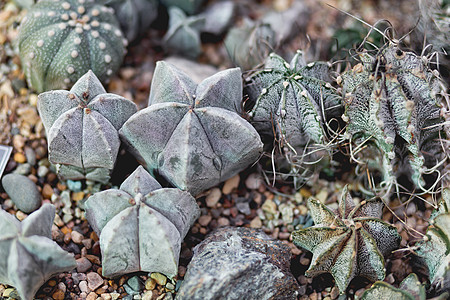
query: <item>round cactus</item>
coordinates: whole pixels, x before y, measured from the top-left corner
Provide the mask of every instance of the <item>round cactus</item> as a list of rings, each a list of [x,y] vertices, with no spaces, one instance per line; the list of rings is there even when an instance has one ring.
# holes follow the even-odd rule
[[[65,89],[71,86],[84,74],[89,70],[93,71],[102,82],[106,82],[120,67],[125,51],[124,47],[127,43],[120,29],[119,24],[113,13],[113,9],[97,4],[91,0],[67,0],[63,1],[43,0],[34,5],[23,20],[20,27],[18,39],[19,52],[24,70],[29,86],[39,92],[55,89]]]

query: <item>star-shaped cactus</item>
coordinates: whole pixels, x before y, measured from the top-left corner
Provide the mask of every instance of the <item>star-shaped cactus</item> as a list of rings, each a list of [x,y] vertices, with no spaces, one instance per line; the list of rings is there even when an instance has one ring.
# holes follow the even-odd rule
[[[381,198],[374,198],[355,204],[346,186],[339,201],[337,212],[332,210],[314,198],[308,199],[308,209],[315,223],[315,226],[293,232],[292,236],[295,244],[313,252],[312,262],[305,275],[313,277],[323,273],[331,273],[341,293],[344,293],[351,280],[356,276],[363,276],[372,281],[383,280],[385,276],[384,257],[399,246],[401,238],[395,227],[381,220],[383,204]]]
[[[306,65],[301,51],[297,51],[290,63],[274,53],[270,54],[265,63],[264,69],[253,74],[246,79],[246,89],[250,101],[255,103],[250,113],[254,125],[261,134],[276,132],[281,143],[290,145],[295,148],[301,147],[313,143],[324,144],[325,133],[323,124],[331,117],[339,114],[340,102],[336,89],[332,87],[330,83],[326,81],[329,73],[329,66],[322,62],[314,62]]]
[[[177,53],[188,57],[195,58],[199,56],[201,52],[200,30],[204,25],[205,20],[203,17],[193,16],[187,17],[185,13],[178,7],[170,7],[168,11],[169,15],[169,28],[164,38],[164,45],[170,52]]]
[[[249,123],[239,116],[242,94],[241,72],[238,68],[225,70],[207,78],[197,85],[184,73],[168,63],[162,61],[157,63],[153,78],[149,100],[150,106],[138,112],[125,123],[120,131],[121,138],[129,145],[131,150],[150,172],[157,172],[178,188],[188,191],[195,195],[233,176],[257,160],[262,150],[262,143],[257,132]]]
[[[86,201],[86,213],[88,221],[100,238],[100,246],[102,254],[102,272],[105,277],[115,277],[123,274],[140,271],[153,272],[159,272],[171,277],[175,276],[178,271],[178,262],[182,241],[192,225],[201,213],[195,200],[189,193],[174,188],[161,188],[160,184],[140,165],[122,184],[119,189],[112,189],[96,193]]]
[[[428,227],[424,241],[420,243],[417,252],[419,256],[423,257],[429,271],[430,282],[434,285],[441,289],[450,291],[450,189],[447,188],[442,191],[442,199],[440,203],[438,211],[435,213],[430,221],[430,226]]]
[[[42,0],[32,6],[27,15],[21,23],[18,39],[19,52],[24,70],[29,85],[39,93],[53,89],[64,89],[69,87],[77,81],[82,75],[91,70],[104,82],[112,76],[120,67],[125,51],[124,47],[126,43],[112,10],[92,0]]]
[[[51,238],[51,229],[55,215],[55,207],[50,204],[44,204],[41,208],[28,216],[24,221],[20,222],[12,215],[0,209],[0,283],[11,285],[16,288],[20,297],[25,300],[31,300],[40,287],[50,278],[57,273],[70,271],[77,266],[73,256],[60,248]]]
[[[63,90],[51,91],[40,94],[38,98],[38,110],[44,125],[48,139],[49,161],[57,167],[58,174],[64,179],[88,179],[104,183],[110,179],[110,173],[114,166],[120,145],[120,141],[118,131],[126,120],[138,110],[133,102],[115,94],[107,93],[93,72],[89,71],[77,81],[70,91]]]
[[[404,175],[417,187],[423,188],[425,184],[422,175],[435,169],[445,157],[441,140],[445,137],[443,119],[440,115],[442,106],[441,99],[442,86],[436,74],[426,65],[421,57],[411,52],[401,50],[398,45],[391,43],[381,48],[375,56],[371,56],[367,51],[360,53],[361,62],[338,78],[338,83],[342,84],[346,107],[345,113],[343,117],[348,123],[346,133],[351,140],[353,146],[352,157],[360,163],[375,161],[372,166],[377,165],[383,176],[383,181],[389,186],[396,181],[396,177]],[[373,153],[382,157],[372,157]]]
[[[413,273],[408,276],[400,283],[399,288],[396,288],[391,285],[387,283],[382,281],[378,281],[373,284],[370,289],[366,290],[360,299],[363,300],[389,300],[393,299],[402,300],[426,300],[426,294],[425,287],[419,280],[416,274]],[[442,300],[445,298],[437,298]]]

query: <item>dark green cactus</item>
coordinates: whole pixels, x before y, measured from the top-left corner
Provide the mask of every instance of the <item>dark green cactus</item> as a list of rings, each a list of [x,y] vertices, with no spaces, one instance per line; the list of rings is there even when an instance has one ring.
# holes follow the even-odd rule
[[[334,211],[329,208],[314,198],[308,199],[308,207],[315,224],[314,226],[299,230],[292,233],[293,240],[296,245],[313,252],[312,262],[305,275],[313,277],[328,272],[332,274],[341,293],[345,293],[348,285],[355,276],[363,276],[372,281],[383,280],[385,275],[384,257],[399,246],[401,238],[395,227],[381,220],[383,204],[381,198],[374,198],[355,204],[346,186],[339,201],[338,211]]]
[[[195,195],[233,176],[257,160],[262,150],[262,143],[257,132],[249,123],[239,116],[242,94],[241,72],[238,68],[225,70],[207,78],[197,85],[184,73],[168,63],[162,61],[157,63],[152,82],[149,100],[150,106],[138,112],[127,121],[120,131],[121,138],[129,145],[131,150],[150,172],[157,172],[175,186],[188,191]]]
[[[106,82],[120,67],[125,51],[126,40],[123,36],[112,9],[101,5],[91,0],[63,0],[59,1],[49,0],[41,0],[31,8],[21,24],[18,39],[18,46],[24,72],[27,78],[29,86],[38,92],[42,92],[53,89],[64,89],[69,87],[73,84],[84,74],[89,70],[93,71],[102,82]]]
[[[118,131],[126,120],[137,111],[136,105],[131,101],[117,95],[107,93],[93,72],[89,71],[77,81],[70,91],[63,90],[51,91],[40,94],[38,98],[38,110],[44,125],[48,139],[49,161],[56,165],[58,174],[64,179],[88,179],[104,183],[108,182],[112,170],[115,164],[120,144]]]
[[[51,238],[51,230],[55,213],[55,207],[51,204],[46,203],[40,209],[31,214],[22,222],[18,221],[14,216],[0,209],[0,283],[11,285],[16,288],[21,299],[26,300],[34,299],[34,295],[43,284],[55,274],[61,272],[68,272],[77,266],[73,255],[68,253],[60,248]]]
[[[89,222],[100,238],[100,245],[102,253],[102,271],[104,276],[113,277],[128,273],[140,271],[153,272],[159,272],[171,277],[175,276],[178,271],[178,261],[182,241],[190,228],[200,214],[200,210],[194,198],[188,193],[176,189],[164,188],[140,165],[122,184],[119,189],[112,189],[96,193],[86,201],[86,214]]]
[[[441,100],[442,86],[435,72],[430,70],[421,57],[411,52],[404,51],[397,45],[392,43],[383,47],[373,56],[364,51],[359,55],[361,62],[338,78],[338,83],[342,84],[346,110],[343,118],[348,124],[346,131],[346,136],[351,139],[352,151],[352,157],[358,162],[378,169],[382,174],[383,180],[382,185],[392,186],[398,176],[406,176],[416,187],[424,189],[425,185],[422,174],[434,172],[445,158],[441,140],[445,138],[444,123],[441,113],[442,104]]]

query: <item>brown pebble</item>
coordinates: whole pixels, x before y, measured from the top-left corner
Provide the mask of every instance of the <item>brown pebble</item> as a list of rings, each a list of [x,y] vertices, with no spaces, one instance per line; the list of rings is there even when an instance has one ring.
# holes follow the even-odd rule
[[[253,228],[261,228],[262,226],[262,222],[260,218],[259,217],[255,217],[250,223],[250,227]]]
[[[218,226],[228,226],[230,224],[229,219],[222,217],[218,219]]]
[[[53,188],[47,183],[45,184],[44,185],[42,189],[42,195],[44,199],[51,199],[51,197],[53,194]]]
[[[97,235],[93,230],[90,235],[90,238],[95,242],[99,241],[99,239]]]
[[[28,160],[26,160],[26,156],[22,153],[20,152],[18,152],[14,154],[14,161],[16,161],[18,163],[24,163]]]
[[[226,194],[230,194],[233,190],[239,186],[240,179],[239,175],[236,175],[226,181],[222,189],[223,194],[228,195]]]
[[[215,207],[220,199],[222,194],[221,190],[220,189],[216,187],[217,188],[212,188],[209,192],[209,194],[207,195],[205,200],[207,207]]]
[[[95,292],[91,292],[87,295],[86,300],[93,300],[97,299],[97,294]]]
[[[81,244],[81,243],[84,238],[84,236],[80,233],[76,231],[72,231],[71,234],[71,238],[73,242],[77,244]]]
[[[89,272],[87,275],[88,286],[91,290],[95,290],[100,287],[103,283],[104,281],[103,279],[98,273],[94,272]],[[94,294],[96,298],[96,294],[94,292]],[[88,297],[90,295],[89,293]],[[95,297],[94,299],[96,299]]]
[[[201,226],[206,227],[210,222],[212,218],[212,216],[210,215],[204,215],[199,217],[198,222]]]
[[[77,272],[82,273],[86,272],[87,271],[91,268],[92,264],[86,257],[82,257],[76,260],[77,268]]]
[[[72,200],[77,201],[83,200],[84,196],[85,193],[82,191],[78,192],[73,192],[72,195]]]
[[[62,290],[58,289],[52,294],[52,298],[55,300],[64,300],[65,296],[65,294]]]
[[[145,283],[145,289],[148,290],[153,290],[156,286],[156,281],[152,278],[148,278]]]
[[[97,255],[87,254],[86,257],[90,261],[95,264],[100,265],[101,263],[99,257],[95,256]]]

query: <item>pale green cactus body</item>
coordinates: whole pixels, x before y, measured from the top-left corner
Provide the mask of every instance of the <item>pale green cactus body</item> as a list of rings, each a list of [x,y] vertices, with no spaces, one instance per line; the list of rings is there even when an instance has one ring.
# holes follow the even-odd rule
[[[204,1],[205,0],[161,0],[161,3],[165,5],[167,7],[176,7],[183,10],[185,13],[190,15],[196,13],[197,11]]]
[[[315,226],[293,232],[292,236],[295,244],[313,252],[312,262],[305,275],[313,277],[327,272],[332,274],[341,293],[344,293],[351,280],[356,276],[363,276],[372,281],[381,280],[385,278],[384,257],[398,247],[401,238],[395,227],[381,220],[383,202],[378,198],[365,200],[356,206],[346,187],[339,201],[338,211],[334,212],[319,201],[312,198],[308,199],[308,207],[315,224]]]
[[[18,221],[15,217],[0,209],[0,228],[2,228],[0,235],[0,283],[11,285],[16,288],[20,297],[25,300],[29,300],[34,299],[34,295],[38,290],[46,281],[57,273],[70,271],[77,266],[73,255],[68,253],[60,248],[55,242],[51,240],[51,229],[55,215],[55,207],[50,204],[44,204],[40,209],[32,213],[22,222]]]
[[[389,300],[393,299],[404,300],[426,300],[426,295],[425,286],[420,282],[416,274],[412,273],[403,280],[400,284],[399,288],[396,288],[391,285],[387,283],[382,281],[378,281],[373,284],[370,289],[366,290],[360,299],[363,300]],[[443,298],[439,298],[435,300],[441,299],[445,299]]]
[[[55,89],[68,88],[78,80],[82,75],[91,70],[105,83],[120,67],[125,51],[124,45],[127,43],[123,36],[112,10],[91,0],[82,1],[72,0],[55,1],[51,0],[43,0],[33,5],[21,24],[18,39],[18,46],[22,64],[29,86],[39,92]]]
[[[178,272],[178,262],[182,241],[192,225],[201,213],[194,198],[188,193],[176,189],[162,188],[158,182],[140,165],[122,184],[119,189],[112,189],[96,193],[86,201],[86,212],[87,218],[94,230],[100,237],[100,246],[102,253],[102,272],[105,277],[115,277],[123,274],[140,271],[153,272],[159,272],[171,277],[175,276]]]
[[[401,50],[396,44],[390,44],[381,49],[376,56],[372,58],[366,51],[360,54],[361,62],[348,71],[343,73],[337,81],[342,85],[345,98],[346,108],[344,118],[348,124],[346,133],[351,139],[353,147],[358,149],[364,146],[365,150],[353,157],[357,162],[369,164],[369,168],[378,164],[378,168],[383,175],[383,181],[393,184],[398,176],[405,174],[417,187],[422,188],[426,185],[421,176],[429,169],[433,169],[444,158],[439,140],[445,137],[443,130],[443,120],[440,115],[440,110],[442,106],[440,97],[441,87],[439,80],[425,64],[420,56]]]
[[[110,179],[110,173],[114,167],[120,144],[118,131],[126,120],[137,111],[136,105],[131,101],[117,95],[107,93],[93,72],[89,71],[77,81],[70,91],[61,90],[42,93],[38,97],[38,110],[43,122],[48,139],[49,161],[57,167],[58,174],[64,179],[88,179],[104,183]]]
[[[149,100],[150,106],[138,112],[127,121],[120,131],[121,138],[129,145],[131,150],[150,172],[157,172],[178,188],[188,191],[195,195],[233,176],[257,160],[262,150],[262,143],[257,132],[249,123],[239,116],[242,94],[241,71],[237,68],[225,70],[207,78],[197,85],[187,75],[168,63],[158,62],[154,73]]]

